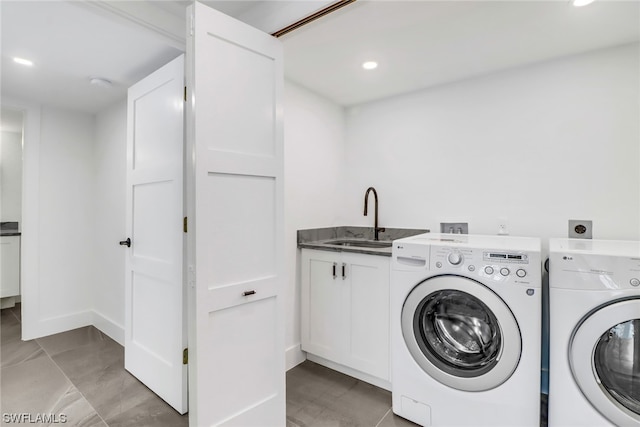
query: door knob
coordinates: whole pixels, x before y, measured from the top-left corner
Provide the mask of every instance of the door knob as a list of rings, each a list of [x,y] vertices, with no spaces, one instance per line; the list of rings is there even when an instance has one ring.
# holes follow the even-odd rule
[[[120,240],[119,245],[124,246],[130,247],[131,245],[131,239],[129,238],[125,239],[127,240],[121,241]]]

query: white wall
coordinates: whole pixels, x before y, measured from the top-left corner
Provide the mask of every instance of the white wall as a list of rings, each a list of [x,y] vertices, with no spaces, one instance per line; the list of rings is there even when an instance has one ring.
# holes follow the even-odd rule
[[[285,156],[285,252],[288,280],[285,304],[287,308],[285,321],[287,326],[285,341],[287,352],[287,369],[304,360],[300,348],[300,303],[298,259],[299,253],[296,242],[296,232],[300,229],[326,227],[340,225],[338,217],[342,200],[340,194],[344,181],[344,116],[342,107],[287,80],[285,84],[284,108],[285,112],[284,134]]]
[[[0,221],[14,221],[21,222],[22,202],[22,133],[2,131],[0,135]]]
[[[126,226],[125,216],[126,210],[126,149],[127,103],[124,99],[96,115],[93,160],[93,196],[92,217],[94,229],[93,282],[92,303],[95,314],[94,325],[120,343],[124,345],[124,300],[125,260],[127,251],[117,244],[125,238]]]
[[[30,300],[30,310],[37,310],[36,318],[42,323],[37,335],[45,335],[90,324],[92,320],[91,307],[91,297],[94,277],[93,272],[94,226],[92,211],[92,201],[93,133],[94,119],[91,115],[44,107],[41,113],[41,121],[38,172],[39,176],[38,227],[39,240],[37,259],[39,276],[34,283],[37,287],[37,300]],[[34,232],[29,229],[23,229],[23,234]],[[30,188],[25,187],[23,191],[28,192]]]
[[[594,221],[594,238],[619,239],[640,239],[640,189],[639,74],[638,44],[603,50],[507,71],[351,108],[347,111],[346,162],[344,224],[371,225],[371,220],[362,216],[362,198],[367,187],[375,186],[380,195],[380,226],[428,228],[439,232],[439,223],[446,220],[468,221],[471,234],[497,234],[498,217],[507,217],[511,235],[547,237],[567,237],[567,219],[590,219]]]

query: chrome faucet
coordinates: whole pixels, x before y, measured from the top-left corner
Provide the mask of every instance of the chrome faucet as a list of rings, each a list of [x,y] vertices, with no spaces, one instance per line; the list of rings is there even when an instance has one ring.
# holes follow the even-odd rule
[[[364,201],[364,216],[368,216],[368,197],[370,192],[373,191],[374,197],[375,206],[374,217],[374,240],[377,241],[379,240],[379,232],[384,232],[385,228],[378,227],[378,197],[375,188],[369,187],[366,191]]]

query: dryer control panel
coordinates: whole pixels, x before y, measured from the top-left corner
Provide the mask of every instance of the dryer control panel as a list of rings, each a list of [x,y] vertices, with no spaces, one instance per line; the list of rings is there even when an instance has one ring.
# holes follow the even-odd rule
[[[617,290],[634,289],[640,291],[640,258],[636,257],[613,256],[594,254],[582,254],[574,252],[550,252],[550,277],[554,277],[550,282],[550,287],[558,288],[586,290]]]

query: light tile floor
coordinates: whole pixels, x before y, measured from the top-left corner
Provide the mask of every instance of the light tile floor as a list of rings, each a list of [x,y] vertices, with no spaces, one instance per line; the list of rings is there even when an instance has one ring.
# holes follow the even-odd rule
[[[0,315],[0,408],[2,415],[1,425],[21,425],[10,421],[5,414],[31,414],[30,425],[49,425],[49,423],[36,423],[38,414],[55,415],[65,414],[66,423],[62,424],[58,418],[58,424],[68,426],[150,426],[180,427],[188,425],[188,417],[180,415],[130,374],[124,370],[124,354],[123,347],[93,327],[86,327],[30,341],[20,341],[21,328],[19,305],[11,309],[2,309]]]
[[[124,352],[121,346],[93,327],[87,327],[31,341],[20,341],[20,312],[18,307],[0,310],[0,399],[1,425],[21,425],[16,423],[9,423],[4,414],[31,414],[34,419],[39,414],[64,414],[67,419],[65,426],[94,426],[179,427],[188,425],[188,415],[181,416],[131,375],[124,370]],[[389,392],[308,361],[287,372],[287,427],[410,427],[415,425],[391,413],[391,396]],[[50,424],[30,422],[26,424],[42,426]]]
[[[286,384],[287,388],[287,427],[414,427],[417,425],[394,414],[391,409],[391,393],[387,391],[364,382],[309,361],[305,361],[287,372]]]

